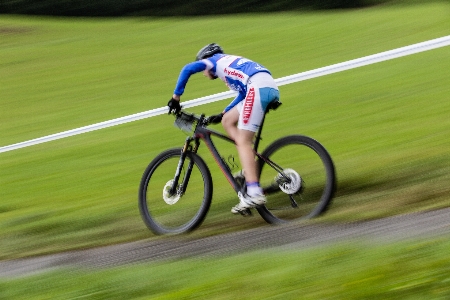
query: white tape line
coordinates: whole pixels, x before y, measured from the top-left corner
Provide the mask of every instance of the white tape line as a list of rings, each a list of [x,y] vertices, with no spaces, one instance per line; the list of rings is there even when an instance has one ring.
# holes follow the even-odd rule
[[[280,86],[318,77],[347,70],[392,59],[430,50],[450,45],[450,35],[444,37],[435,39],[372,55],[340,63],[308,71],[276,79],[277,84]],[[55,140],[97,130],[118,125],[143,119],[167,113],[167,107],[163,107],[147,111],[86,126],[50,135],[35,139],[6,146],[0,147],[0,153],[14,150]],[[183,107],[188,108],[229,98],[233,97],[236,93],[228,91],[183,102]]]
[[[309,79],[343,71],[363,66],[393,59],[409,55],[450,45],[450,35],[444,37],[435,39],[388,51],[340,63],[292,75],[277,79],[276,81],[279,86]]]

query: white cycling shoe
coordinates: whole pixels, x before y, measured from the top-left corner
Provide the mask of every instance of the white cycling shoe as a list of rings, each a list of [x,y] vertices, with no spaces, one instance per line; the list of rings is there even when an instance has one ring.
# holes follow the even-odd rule
[[[243,194],[239,192],[238,195],[240,202],[230,210],[234,214],[248,214],[248,210],[257,206],[265,205],[266,201],[266,197],[263,195],[258,195],[250,196],[246,194],[244,196]]]

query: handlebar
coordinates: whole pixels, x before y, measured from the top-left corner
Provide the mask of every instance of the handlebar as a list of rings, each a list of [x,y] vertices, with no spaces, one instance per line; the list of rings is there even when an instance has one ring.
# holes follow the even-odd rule
[[[204,115],[205,114],[199,115],[198,115],[184,111],[185,110],[180,110],[178,113],[174,114],[176,119],[175,120],[174,124],[179,128],[184,131],[190,133],[194,131],[196,126],[198,125],[202,126],[206,126],[209,125],[209,118]]]

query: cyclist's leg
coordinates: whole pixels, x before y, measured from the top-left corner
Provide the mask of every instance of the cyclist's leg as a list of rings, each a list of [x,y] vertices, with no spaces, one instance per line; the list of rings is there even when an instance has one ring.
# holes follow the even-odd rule
[[[238,150],[241,163],[245,171],[245,176],[247,188],[247,194],[251,196],[261,195],[263,194],[262,190],[259,186],[259,178],[257,168],[257,164],[255,160],[255,155],[253,149],[253,141],[255,134],[258,130],[264,117],[264,112],[262,100],[260,96],[260,90],[255,83],[249,85],[246,97],[238,106],[240,113],[237,128],[238,126],[238,138],[236,143]]]
[[[222,121],[222,125],[229,136],[231,139],[236,140],[238,133],[237,124],[239,117],[239,113],[240,113],[236,106],[224,114]]]
[[[235,140],[236,146],[238,151],[241,164],[245,172],[246,181],[252,183],[258,182],[258,177],[257,166],[253,149],[253,140],[255,133],[258,129],[264,114],[259,98],[259,93],[256,93],[254,88],[251,88],[247,94],[247,98],[225,114],[222,120],[222,125],[230,137]]]
[[[249,208],[265,204],[266,200],[259,182],[259,176],[258,168],[253,147],[253,142],[255,134],[259,127],[264,116],[264,112],[261,105],[258,94],[253,87],[250,88],[246,98],[241,105],[241,108],[238,123],[237,136],[235,140],[241,164],[245,172],[246,193],[244,195],[240,194],[239,196],[240,200],[239,204],[232,208],[232,213],[236,213],[247,214]]]
[[[255,132],[250,131],[241,129],[237,129],[238,133],[235,140],[237,149],[239,154],[240,161],[242,166],[245,171],[245,178],[247,183],[255,183],[259,181],[258,177],[257,166],[253,149],[253,140]]]
[[[239,108],[242,109],[242,105],[238,105],[229,111],[225,114],[222,120],[222,124],[225,130],[230,137],[235,140],[236,146],[238,151],[241,164],[246,173],[246,180],[249,182],[258,182],[257,166],[254,158],[253,145],[253,138],[256,132],[240,129],[237,128],[237,124],[240,114]]]
[[[278,91],[272,78],[268,73],[262,73],[254,77],[248,87],[246,98],[225,115],[222,123],[226,131],[235,141],[241,164],[245,172],[245,179],[247,187],[247,195],[241,195],[239,204],[232,208],[232,213],[241,213],[251,207],[266,203],[265,197],[259,183],[258,168],[253,149],[253,140],[256,132],[258,131],[264,117],[266,106],[272,101],[279,97]],[[231,111],[231,115],[227,116]]]

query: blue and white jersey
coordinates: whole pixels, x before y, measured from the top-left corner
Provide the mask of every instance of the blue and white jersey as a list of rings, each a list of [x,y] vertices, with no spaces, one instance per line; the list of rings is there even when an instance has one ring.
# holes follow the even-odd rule
[[[255,74],[261,72],[265,72],[270,74],[269,70],[257,63],[245,58],[239,56],[223,54],[215,54],[212,57],[188,64],[182,69],[174,93],[177,95],[182,95],[184,91],[187,82],[190,76],[195,73],[204,71],[205,69],[209,70],[224,82],[230,89],[238,92],[237,96],[224,111],[228,111],[238,103],[244,99],[247,93],[247,87],[249,78]]]
[[[247,93],[247,84],[250,77],[259,72],[266,72],[270,74],[269,70],[257,63],[245,58],[238,56],[222,54],[217,54],[210,58],[202,60],[206,65],[208,70],[212,71],[232,90],[245,94]]]

